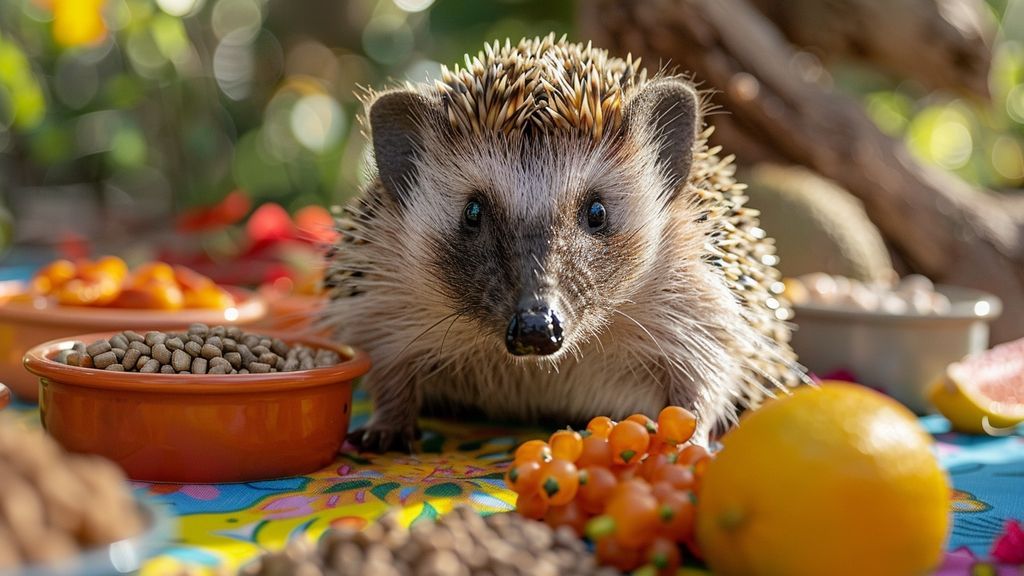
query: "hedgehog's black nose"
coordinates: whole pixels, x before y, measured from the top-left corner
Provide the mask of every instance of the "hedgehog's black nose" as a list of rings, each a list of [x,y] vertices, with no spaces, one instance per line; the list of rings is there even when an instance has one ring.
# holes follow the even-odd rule
[[[549,355],[558,351],[561,347],[563,340],[562,321],[557,312],[544,306],[536,306],[528,309],[521,309],[514,314],[509,323],[506,335],[506,345],[509,352],[514,355]]]

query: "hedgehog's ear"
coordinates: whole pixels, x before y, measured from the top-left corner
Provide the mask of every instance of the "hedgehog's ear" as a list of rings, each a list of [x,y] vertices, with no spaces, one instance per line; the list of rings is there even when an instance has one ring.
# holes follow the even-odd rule
[[[425,96],[409,90],[385,92],[371,103],[368,114],[376,164],[383,185],[401,204],[405,204],[410,192],[408,188],[415,175],[415,160],[424,148],[424,131],[429,129],[429,120],[435,109]]]
[[[690,84],[678,78],[662,78],[646,83],[627,103],[624,117],[625,125],[630,135],[643,141],[649,139],[658,147],[658,160],[668,176],[676,183],[683,182],[688,178],[693,158],[693,148],[699,127],[699,103],[697,94]]]

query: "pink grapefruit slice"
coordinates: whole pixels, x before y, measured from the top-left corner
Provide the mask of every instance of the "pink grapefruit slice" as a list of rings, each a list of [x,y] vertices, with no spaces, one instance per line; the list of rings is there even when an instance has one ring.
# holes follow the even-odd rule
[[[1024,421],[1024,338],[999,345],[987,351],[969,356],[948,366],[945,375],[931,388],[930,399],[939,411],[950,420],[955,429],[962,432],[982,434],[997,434],[1012,428]]]

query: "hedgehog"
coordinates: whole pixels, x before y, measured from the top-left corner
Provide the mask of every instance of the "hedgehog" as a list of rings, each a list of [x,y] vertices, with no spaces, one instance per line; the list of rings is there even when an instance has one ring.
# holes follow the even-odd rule
[[[649,77],[638,59],[610,57],[607,51],[552,36],[489,44],[463,66],[443,67],[439,80],[368,93],[363,123],[373,144],[369,183],[337,218],[341,240],[329,251],[324,283],[330,297],[322,319],[340,340],[368,351],[375,365],[363,381],[375,407],[367,425],[349,434],[354,444],[367,451],[412,450],[420,413],[531,423],[581,423],[598,414],[620,419],[636,412],[654,417],[667,405],[685,406],[698,416],[698,442],[736,422],[737,413],[806,380],[789,345],[789,308],[782,298],[773,242],[758,225],[757,212],[745,207],[744,186],[735,180],[733,158],[708,145],[708,100],[689,77],[662,71]]]

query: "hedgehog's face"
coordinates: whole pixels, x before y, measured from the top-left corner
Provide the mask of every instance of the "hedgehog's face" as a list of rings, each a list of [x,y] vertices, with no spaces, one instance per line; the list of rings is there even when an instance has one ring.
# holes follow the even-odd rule
[[[696,126],[696,99],[690,87],[673,79],[649,83],[627,103],[622,128],[597,141],[581,134],[548,134],[531,138],[511,138],[503,134],[456,136],[440,121],[440,106],[413,92],[393,92],[381,98],[370,108],[375,150],[382,181],[399,198],[414,253],[419,249],[436,274],[454,312],[477,323],[489,346],[505,348],[512,356],[559,358],[601,334],[637,290],[638,283],[657,258],[669,213],[666,207],[688,175]]]

